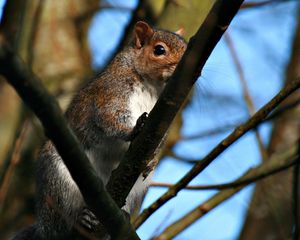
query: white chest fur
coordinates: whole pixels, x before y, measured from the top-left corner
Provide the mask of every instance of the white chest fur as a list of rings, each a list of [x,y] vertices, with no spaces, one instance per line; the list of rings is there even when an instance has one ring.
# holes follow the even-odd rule
[[[133,93],[130,95],[129,100],[129,109],[131,113],[131,124],[133,128],[136,124],[137,119],[145,112],[149,113],[152,109],[156,102],[158,98],[157,93],[154,87],[150,85],[138,84],[140,85],[135,86],[134,89]]]

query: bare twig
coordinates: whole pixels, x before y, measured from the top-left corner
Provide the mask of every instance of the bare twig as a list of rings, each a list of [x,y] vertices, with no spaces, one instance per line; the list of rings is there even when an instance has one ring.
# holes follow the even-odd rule
[[[20,159],[22,146],[28,130],[28,120],[24,121],[26,122],[23,122],[19,136],[16,139],[13,150],[9,165],[4,175],[3,180],[1,184],[0,191],[0,206],[3,206],[11,181],[14,171]]]
[[[166,154],[166,156],[173,158],[175,160],[181,161],[189,164],[194,164],[198,162],[198,160],[194,160],[184,156],[180,156],[175,153],[172,151],[168,151]]]
[[[230,1],[218,0],[215,4],[202,25],[194,37],[192,37],[188,45],[185,53],[178,65],[172,77],[166,86],[158,101],[149,115],[149,118],[141,132],[134,140],[131,144],[124,158],[117,169],[113,172],[107,188],[115,200],[116,199],[119,206],[123,206],[126,198],[130,190],[136,181],[141,172],[145,171],[147,165],[154,157],[158,151],[162,140],[172,121],[176,115],[196,80],[197,80],[206,61],[217,43],[230,23],[243,1],[239,0]]]
[[[276,173],[278,173],[284,170],[285,170],[293,165],[298,164],[296,163],[298,162],[295,161],[291,162],[287,162],[284,164],[279,163],[279,164],[275,163],[269,168],[264,171],[258,173],[254,173],[251,177],[245,178],[243,180],[235,181],[227,183],[220,184],[202,185],[189,185],[184,188],[184,189],[189,190],[220,190],[242,186],[250,184],[267,177]],[[149,186],[156,187],[166,187],[171,188],[174,184],[156,182],[152,182]],[[249,171],[253,171],[253,169],[252,168],[242,175],[246,175]]]
[[[19,137],[23,128],[24,123],[28,117],[25,109],[24,104],[22,104],[19,109],[19,114],[18,118],[16,122],[15,132],[12,143],[9,150],[7,152],[6,156],[3,158],[1,167],[0,176],[0,185],[2,185],[6,173],[8,168],[9,168],[11,162],[12,156],[14,152],[15,148],[15,143]]]
[[[164,240],[171,239],[174,237],[208,212],[229,198],[242,189],[245,185],[243,186],[237,186],[233,188],[224,190],[221,191],[203,203],[198,206],[181,218],[172,224],[167,228],[155,239],[158,240]],[[297,155],[297,146],[291,146],[286,152],[274,155],[267,161],[266,161],[259,166],[250,170],[243,176],[236,180],[236,182],[241,182],[254,176],[263,174],[265,172],[269,172],[275,168],[281,168],[285,166],[291,166],[297,163],[298,156]],[[247,184],[252,183],[248,182]]]
[[[195,177],[201,172],[216,158],[226,149],[230,146],[247,132],[252,129],[253,129],[265,119],[270,112],[292,93],[300,87],[300,78],[298,78],[294,81],[293,81],[285,87],[269,102],[264,106],[245,123],[236,128],[230,135],[223,140],[205,157],[198,163],[179,181],[174,185],[164,194],[150,206],[144,210],[140,216],[136,219],[135,224],[136,227],[140,226],[150,215],[164,204],[169,200],[176,196],[178,192],[182,189]]]
[[[79,16],[76,16],[75,20],[78,21],[83,21],[83,20],[91,18],[94,14],[102,10],[111,9],[109,10],[123,11],[127,12],[129,11],[133,11],[134,9],[130,7],[118,5],[112,5],[108,3],[106,4],[101,4],[99,7],[99,4],[98,4],[94,6],[89,8],[89,10],[85,11],[85,13]]]
[[[137,6],[132,13],[132,16],[129,22],[125,28],[124,31],[124,33],[120,42],[117,48],[112,55],[112,59],[120,50],[126,46],[130,37],[131,37],[132,31],[136,22],[142,19],[144,19],[143,18],[145,14],[145,0],[140,0]]]
[[[283,3],[293,1],[297,1],[295,0],[267,0],[263,1],[259,1],[251,2],[244,3],[241,7],[241,9],[250,9],[258,7],[261,7],[272,4]]]
[[[193,135],[187,136],[181,136],[180,141],[190,140],[194,140],[207,137],[213,136],[215,135],[224,133],[235,128],[240,125],[241,125],[244,120],[239,120],[238,122],[232,123],[219,127],[212,129],[207,130],[200,133],[197,133]],[[269,116],[261,121],[261,123],[269,122],[269,121],[273,120],[278,117],[282,114],[292,109],[298,105],[299,105],[300,101],[300,99],[296,99],[296,100],[290,103],[289,103],[282,107],[280,107],[272,112]]]
[[[103,224],[113,239],[140,239],[126,218],[107,192],[101,179],[98,177],[78,141],[64,118],[56,101],[47,91],[38,79],[12,51],[6,42],[3,36],[0,37],[0,72],[15,89],[23,100],[34,112],[43,124],[47,136],[51,139],[73,178],[80,190],[83,196],[85,201],[93,211],[98,218]]]
[[[32,67],[34,58],[34,52],[33,47],[35,46],[38,30],[39,25],[40,23],[41,17],[43,13],[43,9],[44,1],[42,0],[38,0],[37,7],[33,10],[35,10],[33,14],[33,19],[32,24],[29,35],[28,48],[28,66]]]
[[[299,238],[299,209],[298,205],[299,197],[299,178],[300,158],[300,139],[298,142],[298,155],[297,164],[294,168],[293,175],[293,179],[292,188],[293,186],[292,193],[292,198],[293,220],[292,239],[294,240],[298,240]]]
[[[243,122],[242,118],[241,120],[231,123],[225,124],[225,125],[210,129],[196,133],[188,135],[189,136],[181,136],[180,141],[198,140],[198,139],[210,137],[228,132],[228,131],[232,130],[238,126]]]
[[[168,212],[163,219],[162,218],[159,224],[158,224],[156,228],[153,232],[149,238],[150,239],[152,240],[156,235],[160,233],[168,219],[169,219],[172,213],[172,210]]]
[[[248,86],[244,71],[241,63],[236,50],[232,39],[228,32],[224,35],[224,36],[230,52],[232,56],[234,64],[235,64],[241,84],[245,101],[248,108],[248,110],[249,116],[253,116],[256,110],[255,107],[254,102],[252,99]],[[264,145],[260,134],[258,129],[256,128],[254,129],[255,133],[255,136],[257,140],[262,159],[265,160],[267,159],[267,152]]]
[[[107,63],[100,71],[106,67],[116,55],[116,54],[124,48],[128,42],[131,36],[135,23],[140,20],[144,19],[147,17],[148,17],[146,13],[146,1],[144,0],[139,0],[138,4],[135,9],[130,9],[132,10],[132,14],[131,18],[129,22],[126,26],[122,37],[117,47],[110,56],[110,58],[106,61]]]

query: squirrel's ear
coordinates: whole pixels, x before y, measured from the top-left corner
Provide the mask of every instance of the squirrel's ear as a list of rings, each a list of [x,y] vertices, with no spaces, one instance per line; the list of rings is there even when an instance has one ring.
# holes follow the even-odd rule
[[[185,32],[184,28],[181,28],[175,32],[177,34],[182,37],[185,33]]]
[[[145,43],[146,42],[153,36],[154,32],[154,31],[147,23],[142,21],[138,21],[135,26],[134,31],[133,38],[134,36],[134,41],[136,48],[141,48]]]

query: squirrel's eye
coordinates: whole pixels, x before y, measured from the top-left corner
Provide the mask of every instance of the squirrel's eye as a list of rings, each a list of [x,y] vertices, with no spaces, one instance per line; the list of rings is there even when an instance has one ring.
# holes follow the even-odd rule
[[[161,55],[165,54],[166,50],[165,49],[162,45],[156,45],[154,48],[154,54],[158,56]]]

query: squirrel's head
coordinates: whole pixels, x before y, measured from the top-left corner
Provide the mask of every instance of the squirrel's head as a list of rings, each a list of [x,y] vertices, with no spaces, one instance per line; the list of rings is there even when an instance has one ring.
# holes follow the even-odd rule
[[[145,22],[141,21],[136,23],[133,33],[133,46],[135,53],[135,67],[137,71],[140,75],[145,76],[149,79],[154,80],[165,81],[172,75],[186,48],[186,43],[182,37],[183,30],[181,29],[174,33],[168,31],[155,29],[150,26]]]

